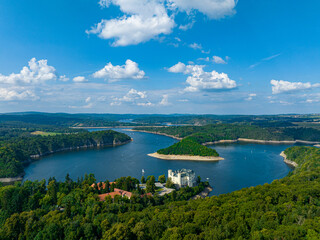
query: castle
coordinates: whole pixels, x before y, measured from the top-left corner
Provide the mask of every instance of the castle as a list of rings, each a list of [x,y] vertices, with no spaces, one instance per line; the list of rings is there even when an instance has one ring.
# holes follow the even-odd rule
[[[196,180],[195,173],[193,170],[187,169],[182,169],[174,171],[173,172],[170,168],[168,171],[168,178],[171,178],[172,182],[180,187],[186,187],[184,186],[194,187],[196,184]]]

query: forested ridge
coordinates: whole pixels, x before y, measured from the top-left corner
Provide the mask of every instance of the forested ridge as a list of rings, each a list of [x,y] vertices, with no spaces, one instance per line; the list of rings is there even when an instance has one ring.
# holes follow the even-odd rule
[[[239,138],[244,138],[260,140],[274,140],[278,141],[287,140],[291,140],[320,141],[320,130],[312,128],[298,127],[276,127],[261,127],[253,125],[239,124],[210,124],[212,125],[200,126],[183,126],[161,127],[138,127],[133,129],[153,132],[158,133],[162,133],[173,136],[181,138],[190,137],[200,143],[211,142],[222,140],[235,140]]]
[[[77,133],[68,133],[49,136],[42,136],[38,135],[30,136],[24,136],[14,137],[0,143],[0,177],[14,177],[23,174],[23,163],[28,162],[31,156],[33,158],[42,156],[59,151],[68,150],[73,150],[77,148],[86,147],[108,146],[109,145],[125,143],[131,140],[131,138],[125,134],[110,130],[105,131],[99,131],[93,132],[81,131]]]
[[[133,129],[139,131],[139,130],[144,131],[163,134],[184,139],[179,143],[177,143],[167,148],[158,150],[158,154],[163,154],[204,156],[219,156],[216,150],[200,145],[206,143],[210,143],[223,140],[236,140],[240,138],[271,141],[269,140],[278,141],[292,141],[299,140],[320,142],[320,130],[312,128],[298,127],[284,127],[280,128],[268,127],[261,127],[253,125],[241,124],[210,124],[212,125],[200,126],[183,126],[161,127],[138,127]]]
[[[312,147],[293,147],[284,151],[290,160],[297,162],[299,166],[285,178],[266,184],[200,200],[181,201],[191,189],[187,188],[182,192],[172,193],[164,199],[157,197],[148,197],[128,199],[124,198],[118,198],[114,201],[99,202],[95,189],[89,186],[95,181],[93,175],[88,175],[83,179],[74,182],[67,176],[65,182],[58,182],[51,178],[47,186],[45,181],[36,182],[27,181],[22,184],[0,188],[0,239],[131,239],[231,239],[320,239],[320,149]]]

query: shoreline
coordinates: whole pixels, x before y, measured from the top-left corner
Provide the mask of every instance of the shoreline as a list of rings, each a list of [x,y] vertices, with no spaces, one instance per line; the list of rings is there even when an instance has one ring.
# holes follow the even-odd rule
[[[159,135],[165,136],[178,140],[182,141],[181,140],[184,138],[175,137],[177,136],[170,135],[163,133],[154,132],[150,131],[138,130],[128,129],[125,131],[138,132],[149,133]]]
[[[229,143],[246,142],[250,143],[250,142],[254,143],[271,144],[293,144],[297,143],[308,144],[319,144],[319,145],[315,145],[320,148],[320,142],[313,141],[297,140],[263,140],[255,139],[237,138],[239,139],[231,140],[220,140],[212,142],[206,142],[201,144],[205,146],[208,145],[212,145],[222,143]],[[129,129],[125,131],[132,131],[148,133],[159,135],[161,135],[176,139],[177,140],[181,140],[184,138],[175,137],[177,136],[170,135],[163,133],[149,131]]]
[[[203,191],[196,195],[190,198],[189,200],[203,199],[207,197],[210,193],[211,191],[212,193],[213,189],[210,185],[206,187],[205,188]]]
[[[14,177],[0,178],[0,182],[3,183],[9,183],[7,184],[13,183],[18,181],[22,181],[23,180],[23,176],[18,176],[20,177]]]
[[[299,165],[295,162],[288,159],[287,158],[286,154],[285,154],[283,150],[280,154],[280,157],[281,155],[284,159],[284,162],[289,165],[295,168]]]
[[[177,160],[194,161],[203,161],[210,162],[224,160],[224,158],[220,157],[215,157],[211,156],[206,157],[202,156],[198,156],[182,155],[166,155],[155,153],[150,153],[152,154],[147,154],[148,156],[160,159],[167,160]]]
[[[320,144],[318,144],[316,145],[313,146],[316,147],[320,148]]]
[[[27,164],[35,160],[41,159],[43,157],[57,153],[64,152],[70,152],[80,150],[92,149],[97,148],[101,148],[114,147],[124,145],[129,143],[133,141],[132,137],[130,140],[124,142],[118,143],[120,142],[116,142],[113,144],[99,144],[95,145],[91,144],[92,145],[86,145],[74,147],[65,148],[56,150],[57,151],[52,151],[41,154],[35,155],[30,155],[30,159],[26,161],[25,161],[21,163]]]
[[[30,157],[29,159],[22,162],[23,166],[25,166],[31,163],[36,161],[41,160],[41,158],[57,153],[66,152],[70,152],[80,150],[84,150],[97,148],[101,148],[114,147],[124,145],[129,143],[133,141],[133,138],[132,138],[128,141],[120,143],[109,144],[87,145],[75,147],[65,148],[54,151],[47,152],[42,154],[34,155],[30,155]],[[22,181],[24,176],[22,174],[21,176],[15,177],[0,178],[0,182],[3,183],[11,184],[18,181]]]

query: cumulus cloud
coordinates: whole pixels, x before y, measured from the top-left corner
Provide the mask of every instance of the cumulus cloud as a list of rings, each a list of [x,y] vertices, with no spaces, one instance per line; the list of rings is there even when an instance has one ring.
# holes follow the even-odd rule
[[[233,15],[236,11],[234,9],[237,3],[237,0],[200,0],[202,1],[196,0],[168,0],[171,4],[171,8],[174,7],[178,8],[181,11],[185,11],[189,13],[195,10],[200,12],[208,16],[209,18],[214,19],[219,19],[229,15]]]
[[[4,88],[0,88],[0,101],[6,101],[23,100],[33,100],[37,98],[33,91],[29,90],[24,90],[20,91],[13,89]]]
[[[305,83],[299,82],[292,82],[280,80],[271,80],[270,82],[272,86],[272,92],[273,94],[288,93],[296,91],[311,89],[313,88],[320,87],[320,84],[312,84],[309,82]]]
[[[111,106],[117,105],[121,105],[123,103],[129,103],[134,105],[143,106],[149,106],[154,105],[147,100],[147,94],[144,90],[144,92],[136,90],[137,89],[131,89],[126,95],[121,98],[113,98],[113,102],[111,102]]]
[[[37,61],[36,58],[32,58],[28,63],[28,66],[23,67],[20,73],[13,73],[7,76],[0,74],[0,83],[15,84],[20,84],[18,83],[27,84],[37,84],[45,82],[51,80],[56,80],[57,76],[55,73],[55,68],[47,64],[47,60],[41,60]]]
[[[100,78],[112,80],[129,79],[141,79],[145,77],[145,72],[139,69],[138,64],[135,62],[128,59],[125,64],[125,65],[120,66],[120,65],[113,66],[112,63],[108,63],[105,67],[98,71],[93,74],[94,79],[95,78]]]
[[[189,86],[184,89],[185,92],[197,92],[202,90],[206,91],[223,90],[229,90],[233,89],[237,87],[236,81],[230,79],[227,74],[223,73],[219,73],[215,71],[210,72],[206,72],[202,69],[206,66],[202,65],[186,65],[180,62],[167,70],[170,72],[178,73],[181,72],[188,75],[186,82]]]
[[[99,37],[103,39],[116,39],[112,44],[114,46],[120,46],[135,45],[147,41],[156,37],[161,34],[170,34],[175,24],[173,18],[169,16],[165,7],[162,1],[154,0],[105,0],[100,2],[101,6],[107,7],[111,4],[117,5],[125,15],[119,18],[108,20],[103,20],[90,30],[86,32],[89,33],[98,34]]]
[[[85,31],[89,34],[96,34],[103,39],[114,39],[112,46],[121,46],[134,45],[154,39],[160,35],[166,35],[171,33],[176,24],[174,18],[177,11],[187,12],[187,14],[196,11],[198,11],[208,16],[209,18],[216,19],[222,18],[235,13],[236,0],[160,0],[100,0],[99,3],[102,7],[108,7],[112,4],[118,6],[124,15],[120,17],[108,20],[104,19],[89,30]],[[194,19],[192,22],[184,25],[180,25],[180,30],[186,30],[191,28],[194,23]]]
[[[168,69],[169,72],[176,73],[183,73],[186,69],[186,65],[183,63],[179,62],[173,66],[169,68]]]
[[[74,77],[73,80],[74,82],[79,83],[87,82],[87,79],[83,76],[76,76],[78,77]]]

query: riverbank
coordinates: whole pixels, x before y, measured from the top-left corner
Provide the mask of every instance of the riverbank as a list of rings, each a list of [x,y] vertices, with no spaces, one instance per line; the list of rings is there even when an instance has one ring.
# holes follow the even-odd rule
[[[180,138],[172,135],[167,135],[169,134],[155,132],[149,131],[140,130],[126,129],[126,131],[138,132],[149,133],[159,135],[166,136],[177,140],[181,140],[184,138]]]
[[[121,142],[115,142],[112,144],[99,144],[95,145],[91,144],[92,145],[86,145],[74,147],[65,148],[47,152],[42,154],[35,155],[31,155],[30,157],[32,163],[32,160],[36,160],[46,156],[51,155],[56,153],[73,151],[85,149],[102,148],[110,147],[114,147],[124,145],[129,143],[133,141],[132,137],[129,141]],[[22,163],[30,163],[30,161],[26,161]]]
[[[319,144],[315,146],[320,148],[320,142],[313,141],[297,140],[284,140],[280,141],[276,140],[263,140],[255,139],[237,138],[239,139],[231,140],[221,140],[210,142],[206,142],[201,144],[204,145],[212,145],[222,143],[232,143],[243,142],[252,143],[271,144],[294,144],[298,143],[307,144]],[[175,136],[162,133],[149,131],[139,130],[128,129],[125,131],[132,131],[148,133],[154,134],[161,135],[173,138],[177,140],[181,140],[184,138],[180,138]]]
[[[207,161],[207,162],[224,160],[225,159],[221,157],[205,156],[199,156],[181,155],[167,155],[156,153],[150,153],[152,154],[148,154],[148,156],[160,159],[167,160],[178,160],[195,161]]]
[[[283,150],[280,154],[280,156],[281,156],[284,158],[284,162],[289,165],[293,167],[297,167],[299,165],[297,163],[292,161],[286,158],[288,157],[286,155]]]
[[[24,176],[18,176],[20,177],[15,177],[9,178],[11,177],[7,178],[0,178],[0,182],[3,183],[10,184],[18,181],[22,181],[23,177]]]
[[[41,154],[34,155],[30,155],[30,158],[27,160],[22,162],[23,165],[26,166],[35,161],[39,160],[43,157],[57,153],[65,152],[69,152],[73,151],[89,149],[100,148],[114,147],[124,145],[129,143],[133,141],[132,137],[129,141],[121,142],[113,142],[113,144],[99,144],[95,145],[91,144],[92,145],[86,145],[82,146],[74,147],[59,149],[55,151],[51,151]],[[1,183],[12,184],[18,181],[22,181],[23,180],[23,176],[18,176],[20,177],[12,177],[4,178],[0,178],[0,181]]]
[[[313,146],[316,147],[320,148],[320,144],[316,145]]]
[[[202,199],[206,198],[209,194],[209,193],[213,191],[213,188],[210,186],[206,187],[205,188],[203,191],[189,199],[191,200]]]

